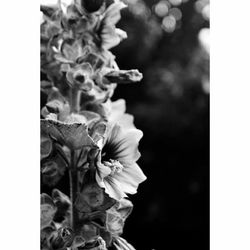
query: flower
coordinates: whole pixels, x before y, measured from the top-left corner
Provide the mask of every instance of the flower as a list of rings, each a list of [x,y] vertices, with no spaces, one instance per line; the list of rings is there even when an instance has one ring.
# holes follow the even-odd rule
[[[146,179],[146,177],[135,161],[139,160],[140,154],[138,150],[138,144],[143,134],[142,131],[134,128],[126,129],[117,124],[112,124],[109,129],[106,140],[102,149],[97,164],[96,179],[100,187],[104,188],[106,193],[112,198],[119,200],[127,196],[126,193],[131,194],[135,194],[137,191],[138,185]]]
[[[78,89],[84,91],[89,91],[93,88],[94,84],[93,80],[91,79],[93,76],[93,70],[90,64],[88,63],[83,63],[78,65],[77,65],[67,71],[66,76],[67,79],[70,86]]]

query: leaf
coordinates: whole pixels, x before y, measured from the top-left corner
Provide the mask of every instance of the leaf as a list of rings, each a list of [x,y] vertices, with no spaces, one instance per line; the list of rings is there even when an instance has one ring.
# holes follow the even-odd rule
[[[86,124],[78,123],[65,123],[53,120],[48,120],[42,119],[41,122],[41,130],[48,134],[48,135],[64,144],[73,150],[79,149],[83,147],[95,147],[95,144],[91,137],[88,134],[88,129]]]

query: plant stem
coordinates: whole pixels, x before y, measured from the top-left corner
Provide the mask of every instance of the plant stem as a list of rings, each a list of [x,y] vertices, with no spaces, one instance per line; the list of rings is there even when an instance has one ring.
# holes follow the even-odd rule
[[[80,110],[81,93],[81,91],[77,88],[73,87],[71,90],[71,111],[75,113],[78,113]]]
[[[78,178],[77,167],[75,164],[75,152],[73,151],[71,151],[71,164],[69,172],[70,191],[70,197],[72,205],[71,216],[71,218],[72,228],[75,232],[78,219],[78,215],[77,211],[74,207],[75,202],[77,197],[78,189]]]

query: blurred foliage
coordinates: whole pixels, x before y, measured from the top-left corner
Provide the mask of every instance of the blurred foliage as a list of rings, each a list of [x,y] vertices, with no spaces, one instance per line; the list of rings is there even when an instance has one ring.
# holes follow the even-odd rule
[[[190,249],[209,249],[209,52],[204,40],[204,35],[209,29],[209,2],[205,0],[173,0],[169,1],[137,0],[127,0],[129,8],[121,13],[123,17],[118,26],[127,32],[128,38],[113,50],[120,67],[125,69],[138,68],[144,75],[143,81],[133,87],[124,85],[117,88],[113,100],[120,98],[126,99],[129,112],[135,115],[135,124],[144,131],[144,137],[139,145],[142,156],[139,162],[149,180],[141,185],[139,195],[131,198],[135,205],[134,212],[128,220],[124,236],[139,250]]]

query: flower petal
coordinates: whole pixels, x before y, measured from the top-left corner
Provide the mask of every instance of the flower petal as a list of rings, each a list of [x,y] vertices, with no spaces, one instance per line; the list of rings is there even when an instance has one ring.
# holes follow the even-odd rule
[[[111,128],[107,138],[106,144],[106,148],[110,146],[109,152],[110,156],[109,154],[110,159],[112,159],[120,161],[122,165],[132,164],[138,160],[140,156],[140,154],[138,150],[138,145],[139,141],[143,135],[142,131],[137,129],[122,129],[122,127],[117,124],[116,124],[111,127]]]
[[[111,176],[109,176],[105,178],[104,177],[103,181],[105,192],[112,198],[119,201],[120,200],[125,197],[127,197],[127,196],[123,190],[123,189],[120,184],[116,179]]]
[[[101,163],[98,163],[97,173],[96,173],[100,178],[102,180],[109,175],[110,175],[111,171],[111,168],[108,167]],[[99,182],[103,182],[101,181],[98,179]]]
[[[119,185],[125,193],[134,194],[137,192],[138,185],[142,182],[146,180],[146,177],[140,168],[137,164],[137,163],[132,164],[134,165],[128,165],[125,167],[124,168],[122,172],[118,173],[116,173],[114,177],[119,183]]]

